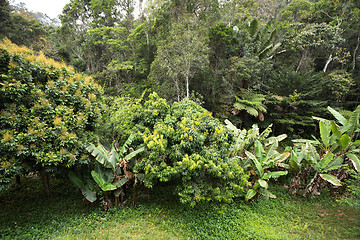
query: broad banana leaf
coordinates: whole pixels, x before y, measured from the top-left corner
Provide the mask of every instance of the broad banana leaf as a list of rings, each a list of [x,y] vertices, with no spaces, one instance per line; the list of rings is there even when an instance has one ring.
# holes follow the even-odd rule
[[[266,190],[268,188],[268,184],[265,180],[261,179],[258,180],[258,181],[261,187],[265,188]]]
[[[263,177],[262,179],[264,179],[277,178],[281,176],[287,175],[288,173],[288,171],[278,171],[272,172],[268,171]]]
[[[258,139],[260,140],[264,140],[264,143],[267,139],[265,138],[269,136],[269,135],[272,131],[272,129],[271,129],[273,125],[274,124],[270,124],[259,136]],[[267,146],[266,144],[263,145]]]
[[[272,44],[268,45],[264,45],[268,47],[261,49],[259,54],[258,55],[259,59],[261,60],[265,58],[266,57],[268,58],[266,59],[271,59],[273,57],[274,53],[281,45],[281,43],[278,43],[274,45]],[[276,30],[275,30],[272,32],[276,34]]]
[[[119,197],[121,193],[123,190],[122,188],[118,188],[113,192],[116,197]]]
[[[123,178],[120,180],[113,183],[117,188],[121,188],[127,181],[128,183],[129,178],[123,177],[125,178]]]
[[[298,171],[301,165],[302,160],[306,157],[307,149],[305,145],[301,150],[300,153],[295,152],[297,151],[292,150],[290,155],[290,159],[289,161],[291,166],[294,170]]]
[[[306,143],[306,147],[308,150],[309,155],[310,157],[310,161],[311,161],[315,164],[317,164],[320,159],[320,156],[317,151],[315,147],[310,143]]]
[[[261,189],[259,190],[260,194],[261,194],[267,197],[271,198],[275,198],[277,197],[266,189]]]
[[[117,162],[118,164],[119,159],[119,155],[114,146],[113,144],[111,151],[111,154],[109,160],[108,158],[109,165],[110,163],[114,172],[116,168],[116,166]]]
[[[263,39],[265,35],[269,32],[270,27],[272,26],[274,22],[274,18],[273,17],[269,20],[268,20],[265,26],[261,32],[260,37],[260,39]]]
[[[299,171],[301,164],[300,166],[301,159],[299,162],[299,158],[298,156],[294,150],[292,150],[290,155],[289,162],[290,165],[292,169],[296,170],[294,171]]]
[[[253,198],[257,193],[255,190],[251,189],[249,189],[246,194],[245,199],[247,201]]]
[[[339,156],[337,157],[335,157],[326,167],[322,169],[323,172],[327,172],[338,169],[342,167],[347,166],[345,165],[347,164],[343,165],[342,164],[344,160],[343,157]]]
[[[333,153],[329,151],[320,161],[317,165],[316,167],[321,171],[326,168],[330,164],[334,157],[334,154]]]
[[[333,133],[333,136],[337,136],[336,137],[338,140],[341,136],[341,134],[339,126],[337,125],[336,124],[334,121],[331,121],[331,129]]]
[[[263,44],[263,45],[262,49],[267,48],[265,47],[272,45],[270,46],[274,45],[270,43],[274,40],[274,39],[277,33],[277,29],[274,29],[270,34],[268,38]]]
[[[95,167],[95,172],[97,172],[101,178],[105,180],[106,182],[110,183],[114,180],[115,174],[114,176],[114,171],[110,169],[106,168],[105,168],[102,166],[98,164],[96,164]]]
[[[283,134],[275,137],[271,137],[267,139],[266,139],[263,141],[265,146],[271,145],[271,144],[275,142],[279,142],[287,138],[287,135],[285,134]]]
[[[278,142],[276,140],[271,146],[266,156],[266,159],[270,159],[271,158],[277,154],[278,154],[277,150],[278,146]]]
[[[94,180],[98,185],[101,189],[101,190],[106,192],[107,191],[111,191],[116,189],[117,187],[114,185],[108,182],[107,182],[102,178],[101,178],[99,174],[93,170],[92,172],[91,170],[91,174]]]
[[[312,116],[313,119],[318,121],[323,122],[327,124],[330,124],[331,121],[330,120],[318,117]]]
[[[81,191],[83,195],[88,201],[92,203],[93,202],[95,202],[97,198],[96,196],[96,192],[91,190],[89,187],[89,185],[83,185],[85,186],[81,187]]]
[[[145,150],[145,149],[146,148],[142,147],[138,149],[137,150],[130,153],[124,157],[126,160],[130,160],[134,157],[139,153]]]
[[[320,134],[322,142],[326,148],[328,148],[330,144],[330,138],[331,128],[330,126],[325,124],[325,123],[321,121],[319,122]]]
[[[134,136],[135,135],[131,134],[123,145],[119,151],[120,158],[121,156],[122,158],[127,151],[133,140]]]
[[[265,152],[262,145],[260,141],[256,140],[254,144],[256,157],[261,164],[262,162],[262,161],[264,157]]]
[[[108,168],[112,168],[112,166],[109,160],[111,156],[111,155],[108,150],[107,150],[99,143],[98,147],[97,147],[93,144],[89,144],[86,148],[95,158],[99,163]]]
[[[232,124],[232,122],[227,119],[225,121],[226,127],[230,130],[231,130],[236,134],[238,134],[240,131],[237,127]]]
[[[82,180],[82,179],[78,177],[76,173],[72,171],[70,171],[69,170],[68,175],[69,178],[76,187],[81,188],[85,185]]]
[[[351,136],[360,129],[359,122],[360,108],[360,104],[352,113],[348,121],[348,124],[344,127],[346,128],[342,129],[342,133],[346,132],[349,136]]]
[[[296,139],[292,140],[292,142],[297,143],[309,143],[314,145],[318,145],[321,143],[317,140],[301,139]]]
[[[280,154],[276,156],[276,157],[271,160],[271,162],[278,164],[278,165],[285,160],[290,156],[290,152],[286,152],[281,154]]]
[[[255,166],[254,166],[256,171],[258,172],[260,178],[262,178],[264,174],[264,170],[257,158],[251,153],[247,151],[245,151],[245,154],[251,159]]]
[[[254,19],[254,21],[253,19],[249,25],[249,33],[251,37],[255,37],[253,36],[257,33],[258,29],[258,23],[257,19]]]
[[[341,145],[342,149],[346,149],[349,145],[350,141],[351,143],[351,137],[350,139],[349,135],[345,134],[343,134],[339,140],[339,141]]]
[[[339,180],[334,176],[330,174],[320,174],[320,177],[325,180],[336,186],[341,186],[341,184],[340,180]]]
[[[348,123],[348,122],[345,117],[344,117],[337,111],[329,106],[327,108],[338,121],[340,123],[341,123],[342,126],[346,126]]]
[[[246,143],[246,141],[244,141],[245,136],[246,138],[247,130],[245,129],[243,130],[242,130],[237,139],[235,144],[233,145],[232,150],[233,151],[241,151],[243,150]]]
[[[358,157],[357,156],[357,155],[350,153],[346,154],[346,156],[351,160],[356,171],[359,172],[360,170],[360,162]]]

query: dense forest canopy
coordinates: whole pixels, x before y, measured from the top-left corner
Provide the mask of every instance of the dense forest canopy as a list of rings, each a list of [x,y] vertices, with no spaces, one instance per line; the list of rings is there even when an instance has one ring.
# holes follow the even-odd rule
[[[102,84],[107,95],[140,97],[144,90],[154,91],[171,102],[189,98],[199,103],[219,117],[231,119],[242,126],[248,127],[255,121],[264,127],[273,122],[276,133],[286,132],[298,136],[310,135],[315,126],[311,116],[326,116],[326,107],[330,105],[344,112],[353,110],[359,101],[359,47],[360,41],[359,2],[355,0],[318,1],[298,0],[289,1],[261,0],[200,0],[147,1],[113,0],[97,1],[73,0],[63,8],[59,25],[44,14],[29,12],[23,4],[12,6],[6,1],[2,1],[0,36],[9,38],[14,43],[43,51],[47,56],[64,61],[74,66],[76,70],[91,75]]]

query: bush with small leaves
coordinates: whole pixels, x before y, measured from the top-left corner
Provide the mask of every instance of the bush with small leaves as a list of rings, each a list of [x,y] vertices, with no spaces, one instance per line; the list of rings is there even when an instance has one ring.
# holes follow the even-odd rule
[[[142,180],[146,187],[153,187],[159,182],[176,182],[176,190],[181,202],[193,206],[200,202],[216,201],[223,202],[230,202],[234,197],[244,196],[244,187],[247,183],[248,176],[244,172],[236,159],[230,159],[228,151],[234,136],[219,120],[213,117],[211,113],[192,101],[186,100],[169,105],[154,92],[146,102],[137,101],[118,110],[124,113],[124,108],[131,108],[127,115],[113,113],[118,117],[116,121],[123,124],[119,128],[123,129],[122,133],[133,132],[138,146],[145,146],[144,150],[134,167],[135,172],[144,174]],[[130,130],[122,126],[132,126]]]
[[[71,67],[48,58],[42,53],[37,53],[25,47],[20,47],[5,39],[0,44],[0,140],[0,183],[7,183],[14,174],[20,174],[25,166],[35,170],[43,169],[50,166],[59,166],[68,167],[78,164],[88,164],[88,154],[85,147],[88,143],[97,140],[94,131],[100,123],[104,106],[102,102],[102,89],[89,77],[75,72]]]

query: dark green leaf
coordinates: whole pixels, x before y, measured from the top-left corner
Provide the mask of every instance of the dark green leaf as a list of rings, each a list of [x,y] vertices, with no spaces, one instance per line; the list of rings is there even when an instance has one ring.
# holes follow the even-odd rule
[[[69,171],[68,176],[69,178],[73,183],[76,187],[80,188],[84,186],[84,184],[82,180],[77,176],[75,172],[71,171]]]

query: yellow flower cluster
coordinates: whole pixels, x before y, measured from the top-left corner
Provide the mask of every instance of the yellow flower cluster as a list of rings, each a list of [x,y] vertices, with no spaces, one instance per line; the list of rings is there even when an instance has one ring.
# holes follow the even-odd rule
[[[31,62],[36,62],[40,63],[43,67],[50,68],[48,67],[53,67],[57,69],[66,68],[70,70],[70,71],[74,71],[73,67],[72,66],[68,66],[63,62],[58,62],[52,59],[45,56],[43,52],[38,53],[40,54],[35,54],[35,52],[31,50],[24,46],[19,46],[11,42],[9,39],[5,38],[1,43],[0,41],[0,48],[5,49],[10,53],[13,54],[22,54],[26,60],[30,61]]]
[[[49,88],[54,88],[55,86],[53,81],[51,80],[50,82],[49,80],[47,84]]]
[[[60,153],[61,155],[65,155],[67,153],[67,149],[65,148],[60,148]]]
[[[152,149],[156,147],[161,147],[159,148],[163,151],[165,151],[164,142],[164,136],[159,134],[158,134],[156,130],[154,130],[154,134],[147,136],[149,137],[144,136],[144,140],[145,144],[147,141],[147,147],[150,149]]]
[[[198,154],[192,155],[190,159],[187,153],[182,160],[182,161],[177,162],[178,165],[187,167],[190,171],[191,171],[197,168],[201,168],[201,164],[200,155]],[[192,159],[194,158],[196,161],[196,162]]]
[[[223,131],[224,130],[222,126],[220,128],[216,127],[215,126],[215,130],[214,135],[220,135]]]
[[[91,93],[89,94],[89,98],[91,102],[95,102],[96,100],[96,98],[95,94]]]
[[[64,92],[68,91],[67,90],[67,86],[65,85],[63,85],[61,90]]]
[[[12,140],[12,134],[8,132],[6,132],[3,136],[3,138],[4,142],[8,142]]]
[[[77,89],[75,92],[75,96],[78,97],[82,95],[82,93],[80,89]]]
[[[53,122],[55,126],[59,126],[61,124],[62,120],[62,118],[60,117],[56,117]]]
[[[24,150],[25,149],[23,145],[22,146],[21,144],[17,146],[17,150],[20,151]]]
[[[37,133],[38,131],[30,127],[28,127],[28,134],[32,135],[33,134]]]
[[[10,167],[10,163],[8,162],[2,162],[1,165],[2,168],[8,169]]]

